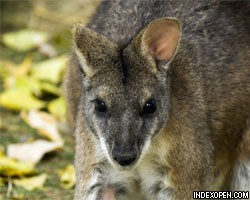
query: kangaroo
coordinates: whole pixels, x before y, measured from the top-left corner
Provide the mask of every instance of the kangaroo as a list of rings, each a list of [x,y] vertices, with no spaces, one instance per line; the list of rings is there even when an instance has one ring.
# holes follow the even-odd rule
[[[73,44],[74,50],[67,73],[66,84],[66,91],[69,119],[75,139],[75,164],[77,176],[75,200],[154,200],[193,199],[193,191],[250,191],[250,2],[212,1],[204,0],[200,1],[142,0],[103,1],[90,23],[85,27],[80,24],[75,25],[73,32]]]

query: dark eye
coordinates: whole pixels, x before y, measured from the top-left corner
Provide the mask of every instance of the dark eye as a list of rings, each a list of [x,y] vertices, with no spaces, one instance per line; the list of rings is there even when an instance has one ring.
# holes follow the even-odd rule
[[[99,100],[101,99],[96,99],[95,102],[95,109],[100,112],[106,112],[107,108],[104,102],[105,101]]]
[[[145,104],[143,108],[143,114],[151,114],[155,112],[157,108],[156,103],[154,99],[149,99],[151,100],[148,100]]]

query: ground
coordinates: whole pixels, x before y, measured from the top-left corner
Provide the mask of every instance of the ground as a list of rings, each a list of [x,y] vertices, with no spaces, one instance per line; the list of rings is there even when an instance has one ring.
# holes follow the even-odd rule
[[[65,143],[64,149],[62,151],[48,154],[38,164],[36,168],[40,173],[47,173],[48,177],[43,190],[36,189],[36,190],[30,192],[20,187],[13,186],[13,190],[12,199],[43,200],[47,199],[56,200],[58,199],[67,200],[73,199],[73,189],[65,189],[61,186],[60,182],[60,178],[57,173],[58,170],[63,168],[67,166],[68,164],[73,163],[74,152],[73,137],[68,133],[64,133],[63,136]],[[37,135],[36,130],[31,128],[20,118],[19,113],[9,111],[5,110],[1,110],[2,129],[1,130],[1,142],[0,144],[4,147],[11,143],[20,143],[24,141],[28,138],[41,138]],[[7,196],[8,185],[3,185],[5,186],[0,186],[0,199],[7,199],[6,194]]]
[[[86,24],[91,18],[99,1],[85,0],[80,0],[68,1],[64,0],[46,1],[39,0],[35,1],[31,0],[15,1],[2,0],[1,3],[0,17],[1,23],[1,34],[11,31],[17,31],[24,28],[28,28],[45,31],[51,34],[53,37],[49,42],[57,51],[58,55],[65,54],[70,55],[71,51],[71,30],[74,23],[79,22]],[[33,191],[28,191],[19,187],[13,186],[11,196],[7,198],[10,185],[6,184],[0,187],[0,200],[5,199],[22,199],[43,200],[48,199],[57,200],[68,200],[73,199],[74,188],[66,189],[61,186],[58,170],[63,168],[70,164],[73,164],[74,156],[74,141],[71,133],[66,131],[61,133],[65,143],[62,151],[47,154],[37,165],[36,168],[39,173],[48,173],[48,178],[42,190],[37,189]],[[19,111],[13,111],[0,107],[0,112],[1,116],[0,123],[0,150],[3,148],[6,152],[6,148],[9,144],[20,143],[42,137],[37,134],[37,131],[25,123],[21,117]],[[17,52],[10,49],[1,42],[0,47],[0,61],[8,60],[14,63],[20,63],[28,55],[32,56],[33,62],[41,61],[45,59],[36,49],[28,52]],[[1,78],[0,85],[0,92],[4,91]],[[15,12],[12,11],[14,7]]]

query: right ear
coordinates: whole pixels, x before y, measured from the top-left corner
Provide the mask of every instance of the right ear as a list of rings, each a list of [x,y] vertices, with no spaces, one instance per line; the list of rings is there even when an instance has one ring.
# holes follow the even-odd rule
[[[89,29],[84,27],[83,25],[78,24],[74,26],[73,33],[73,42],[74,50],[78,58],[83,71],[84,75],[88,77],[92,77],[95,73],[107,63],[111,60],[112,60],[116,53],[117,46],[113,43],[103,36]]]
[[[139,33],[135,38],[132,43],[140,52],[145,58],[148,58],[153,61],[154,64],[151,66],[153,73],[158,71],[157,63],[161,63],[160,67],[167,71],[168,65],[173,59],[178,49],[179,43],[181,36],[181,26],[178,20],[174,18],[170,18],[166,17],[167,18],[160,18],[154,20],[145,27]]]

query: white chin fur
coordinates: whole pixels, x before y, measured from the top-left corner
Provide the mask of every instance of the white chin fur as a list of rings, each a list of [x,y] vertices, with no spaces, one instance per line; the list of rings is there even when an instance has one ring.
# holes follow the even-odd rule
[[[239,161],[234,168],[231,184],[231,190],[234,191],[249,191],[250,193],[250,157],[248,157],[248,158],[242,161]]]

